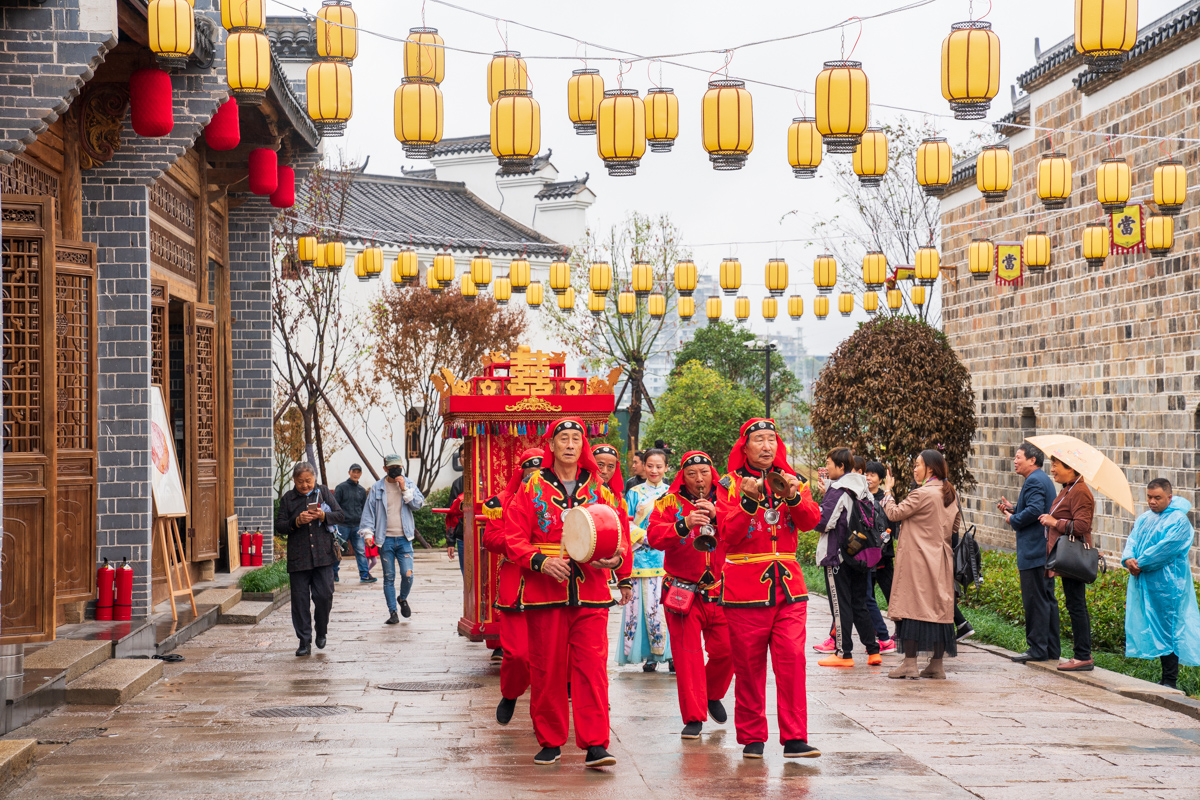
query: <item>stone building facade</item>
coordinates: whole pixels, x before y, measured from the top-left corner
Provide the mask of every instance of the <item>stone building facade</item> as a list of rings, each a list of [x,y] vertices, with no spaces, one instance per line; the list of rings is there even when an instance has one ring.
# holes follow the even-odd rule
[[[1175,246],[1164,258],[1145,253],[1110,255],[1101,269],[1089,269],[1082,256],[1082,228],[1105,223],[1106,216],[1096,199],[1096,167],[1106,157],[1126,158],[1132,170],[1131,203],[1143,203],[1147,214],[1159,213],[1152,201],[1152,175],[1156,164],[1170,157],[1183,162],[1194,188],[1200,181],[1200,95],[1200,3],[1192,2],[1141,28],[1138,41],[1118,75],[1089,74],[1070,38],[1036,54],[1036,64],[1017,79],[1024,92],[995,127],[1006,136],[1014,161],[1014,184],[1004,203],[986,204],[976,187],[975,156],[956,165],[953,184],[942,203],[943,241],[943,278],[944,330],[971,373],[977,401],[978,431],[970,467],[979,484],[967,504],[983,543],[1012,549],[1014,535],[994,509],[1001,494],[1014,500],[1021,484],[1011,465],[1015,448],[1028,435],[1058,433],[1074,435],[1100,448],[1126,471],[1138,510],[1144,509],[1143,487],[1151,478],[1166,477],[1193,505],[1200,500],[1200,294],[1196,271],[1200,263],[1200,212],[1191,198],[1175,218]],[[968,246],[973,238],[1017,242],[1036,230],[1048,233],[1052,242],[1051,267],[1014,288],[973,280],[968,271]],[[1074,164],[1073,193],[1065,209],[1046,212],[1036,194],[1037,164],[1044,153],[1064,152]],[[1119,554],[1134,518],[1098,494],[1095,528],[1102,551]],[[1163,141],[1138,137],[1176,137],[1190,141]],[[1193,549],[1193,564],[1200,568],[1200,551]]]

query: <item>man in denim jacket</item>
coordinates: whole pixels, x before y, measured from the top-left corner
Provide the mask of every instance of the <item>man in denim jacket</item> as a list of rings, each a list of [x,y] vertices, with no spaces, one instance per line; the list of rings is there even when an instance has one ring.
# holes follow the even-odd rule
[[[415,524],[413,513],[424,505],[424,498],[416,484],[403,476],[403,459],[396,453],[385,457],[384,464],[386,475],[374,484],[369,491],[364,505],[358,534],[370,545],[377,542],[384,573],[383,592],[390,614],[386,624],[398,624],[395,584],[398,561],[402,572],[399,611],[406,619],[412,615],[407,599],[413,583],[413,539],[415,535]]]

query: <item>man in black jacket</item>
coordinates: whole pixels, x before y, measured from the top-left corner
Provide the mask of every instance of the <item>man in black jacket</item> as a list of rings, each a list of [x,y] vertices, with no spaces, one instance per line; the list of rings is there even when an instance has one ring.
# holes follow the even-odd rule
[[[372,583],[378,581],[369,573],[368,562],[365,552],[365,542],[358,533],[362,512],[368,491],[359,484],[364,468],[356,463],[350,466],[347,480],[338,485],[334,491],[334,497],[344,513],[344,522],[337,526],[344,539],[348,541],[354,552],[361,583]]]
[[[293,469],[294,487],[281,497],[276,517],[275,532],[288,542],[287,560],[291,593],[292,622],[300,643],[296,656],[309,656],[314,624],[310,602],[315,609],[315,642],[319,650],[324,648],[334,589],[334,565],[340,557],[333,534],[328,527],[344,522],[344,515],[336,500],[325,486],[317,486],[315,471],[310,464],[301,461]]]

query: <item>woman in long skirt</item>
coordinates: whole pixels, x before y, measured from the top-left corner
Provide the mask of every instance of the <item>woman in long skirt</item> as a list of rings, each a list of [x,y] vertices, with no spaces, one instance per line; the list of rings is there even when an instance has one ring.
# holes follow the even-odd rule
[[[646,532],[656,501],[668,492],[669,485],[665,478],[667,457],[662,449],[651,449],[645,453],[644,466],[646,482],[633,487],[626,493],[626,503],[631,519],[630,533],[634,552],[632,601],[623,608],[621,642],[617,654],[618,664],[642,663],[645,672],[655,671],[658,663],[671,660],[669,639],[661,599],[664,572],[662,552],[648,547]]]

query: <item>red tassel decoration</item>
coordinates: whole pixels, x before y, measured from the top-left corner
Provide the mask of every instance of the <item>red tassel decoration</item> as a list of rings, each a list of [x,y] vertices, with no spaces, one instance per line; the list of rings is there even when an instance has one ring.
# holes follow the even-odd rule
[[[274,207],[283,209],[293,207],[295,200],[295,176],[293,168],[286,166],[279,166],[277,170],[277,187],[270,197],[270,203]]]
[[[272,194],[278,187],[278,172],[277,155],[275,151],[265,148],[259,148],[252,151],[249,156],[249,188],[254,194],[267,196]]]
[[[170,134],[173,128],[173,102],[170,76],[165,71],[155,68],[137,70],[130,76],[130,103],[132,128],[141,137],[161,137]]]
[[[240,121],[239,108],[235,98],[231,97],[219,107],[204,131],[204,137],[208,147],[216,151],[227,151],[235,149],[240,143]]]

